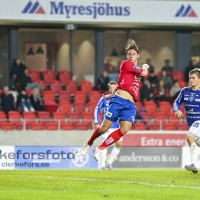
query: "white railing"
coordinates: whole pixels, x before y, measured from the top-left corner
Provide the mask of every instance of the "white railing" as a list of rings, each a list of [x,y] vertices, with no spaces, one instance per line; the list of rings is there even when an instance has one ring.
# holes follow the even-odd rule
[[[88,125],[88,128],[93,129],[95,128],[94,120],[78,119],[67,119],[63,120],[55,119],[49,118],[51,119],[39,119],[35,118],[37,119],[16,119],[9,119],[11,120],[6,119],[4,120],[0,119],[0,126],[1,128],[4,124],[5,122],[8,126],[8,124],[12,124],[16,127],[22,125],[23,129],[31,129],[31,124],[34,123],[43,124],[44,127],[46,127],[46,123],[57,123],[58,127],[58,131],[62,129],[62,123],[72,123],[74,124],[74,128],[77,123],[87,122],[92,124],[92,126]],[[147,128],[153,124],[155,125],[159,123],[159,129],[162,130],[163,130],[163,124],[171,123],[171,122],[175,124],[176,122],[177,124],[181,123],[183,124],[187,122],[186,120],[165,120],[156,120],[152,119],[147,121],[143,120],[136,120],[135,123],[141,123],[141,122],[145,124]]]

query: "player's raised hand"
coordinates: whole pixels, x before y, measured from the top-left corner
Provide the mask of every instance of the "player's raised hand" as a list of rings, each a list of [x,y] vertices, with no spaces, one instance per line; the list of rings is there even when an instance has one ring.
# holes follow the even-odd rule
[[[175,113],[175,116],[180,119],[184,116],[182,112],[179,110],[178,109]]]
[[[147,64],[143,64],[142,68],[146,68],[149,69],[149,65]]]
[[[143,64],[142,69],[143,69],[143,73],[142,71],[141,76],[147,76],[148,72],[149,66],[148,64]]]

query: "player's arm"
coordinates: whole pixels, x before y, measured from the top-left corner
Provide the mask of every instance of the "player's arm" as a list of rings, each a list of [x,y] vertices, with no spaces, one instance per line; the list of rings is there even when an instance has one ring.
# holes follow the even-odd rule
[[[100,126],[100,118],[99,120],[100,116],[100,112],[103,107],[104,107],[104,99],[105,98],[101,97],[95,108],[94,113],[95,127],[96,128]]]
[[[133,62],[128,61],[124,63],[123,62],[123,66],[126,70],[127,71],[130,73],[132,73],[136,75],[142,76],[146,76],[148,74],[148,70],[149,66],[146,64],[144,64],[142,68],[139,67],[134,64]]]
[[[182,118],[184,116],[181,110],[180,109],[182,102],[183,104],[183,97],[184,99],[183,94],[184,89],[182,89],[179,94],[175,101],[174,102],[173,107],[175,114],[176,117],[178,118]]]

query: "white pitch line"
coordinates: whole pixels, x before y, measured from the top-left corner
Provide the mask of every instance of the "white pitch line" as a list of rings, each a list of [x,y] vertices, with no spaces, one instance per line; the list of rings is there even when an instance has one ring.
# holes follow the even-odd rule
[[[126,181],[128,180],[113,180],[103,179],[102,181],[107,182],[115,183],[117,182],[119,183],[132,184],[145,185],[150,186],[165,187],[178,188],[191,189],[200,190],[200,187],[198,186],[180,186],[169,184],[171,185],[161,184],[157,184],[146,182]],[[37,176],[21,175],[6,175],[9,176],[17,176],[15,177],[21,176],[31,178],[38,178],[55,179],[71,180],[82,181],[92,181],[94,182],[101,181],[100,179],[81,178],[69,178],[65,177],[49,176]]]
[[[32,189],[11,189],[13,190],[5,189],[0,189],[0,193],[15,192],[31,192],[35,191],[40,192],[49,192],[49,190]],[[117,189],[116,188],[108,189],[87,189],[87,191],[84,187],[84,191],[95,192],[100,192],[121,191],[121,188]],[[55,189],[54,192],[74,192],[74,190],[70,189],[71,190],[67,189],[68,190],[62,189]],[[123,189],[123,191],[131,191],[135,189],[133,188],[127,188]]]

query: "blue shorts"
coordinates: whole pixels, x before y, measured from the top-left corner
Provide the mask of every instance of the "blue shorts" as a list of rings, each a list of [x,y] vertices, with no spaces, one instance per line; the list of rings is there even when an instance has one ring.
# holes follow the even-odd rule
[[[134,124],[136,112],[136,108],[134,103],[129,100],[122,98],[116,95],[115,96],[111,98],[109,106],[107,112],[106,111],[105,117],[106,119],[114,122],[118,120],[119,118],[119,121],[129,121],[133,124]]]

